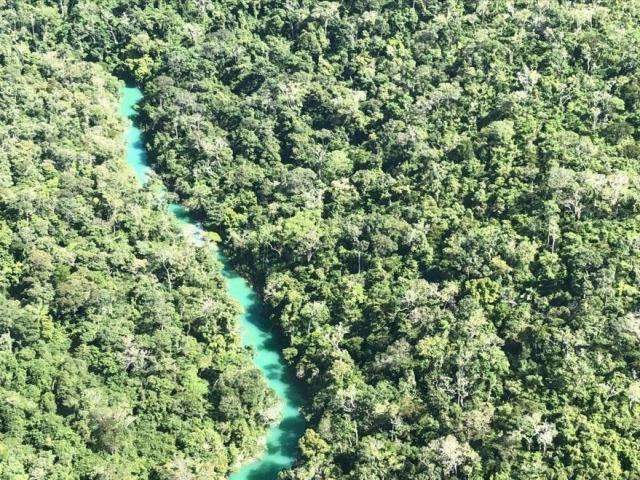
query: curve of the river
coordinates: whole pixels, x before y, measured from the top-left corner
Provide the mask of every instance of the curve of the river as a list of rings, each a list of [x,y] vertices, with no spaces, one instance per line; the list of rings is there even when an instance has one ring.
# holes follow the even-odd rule
[[[278,337],[269,326],[261,313],[261,304],[255,292],[246,281],[230,268],[228,259],[216,248],[215,252],[223,267],[222,272],[226,280],[229,294],[242,306],[242,313],[240,317],[240,332],[243,345],[251,347],[255,364],[265,377],[268,385],[276,394],[280,400],[281,410],[280,422],[270,427],[266,437],[266,450],[260,458],[247,464],[230,476],[230,480],[276,480],[278,472],[293,465],[297,451],[297,443],[304,430],[304,420],[300,412],[301,397],[281,355],[281,347]],[[141,131],[135,124],[136,114],[136,105],[142,98],[141,90],[134,87],[125,87],[122,92],[120,114],[131,120],[126,133],[126,162],[134,171],[139,183],[144,184],[151,170],[149,165]],[[200,245],[204,244],[202,228],[183,207],[177,204],[169,204],[169,210],[175,217],[191,240]]]

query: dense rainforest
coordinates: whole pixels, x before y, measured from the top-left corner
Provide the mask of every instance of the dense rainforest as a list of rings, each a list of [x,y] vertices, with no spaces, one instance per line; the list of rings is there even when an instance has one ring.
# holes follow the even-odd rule
[[[259,443],[273,399],[239,341],[234,322],[238,308],[226,297],[218,264],[210,251],[188,244],[165,212],[166,195],[156,181],[141,191],[123,162],[124,124],[118,113],[118,82],[99,65],[84,62],[67,51],[37,51],[22,37],[4,32],[0,36],[0,472],[2,480],[37,479],[224,479],[229,470],[259,451]],[[0,10],[0,23],[12,18]]]
[[[1,1],[3,141],[1,215],[5,305],[0,334],[4,340],[0,440],[8,479],[21,463],[68,470],[57,477],[100,478],[99,460],[128,468],[135,457],[138,478],[211,478],[188,461],[220,473],[242,451],[252,450],[236,432],[260,430],[268,398],[233,339],[232,310],[220,288],[215,262],[181,242],[163,220],[152,190],[138,193],[117,175],[112,118],[113,81],[102,79],[102,70],[135,78],[145,93],[141,114],[152,162],[169,188],[221,238],[224,250],[260,290],[287,342],[285,354],[306,389],[309,427],[300,443],[299,463],[280,477],[289,480],[378,479],[640,479],[640,77],[640,3],[635,0],[566,1],[556,0],[355,0],[339,2],[301,0]],[[155,353],[154,365],[172,366],[136,373],[135,364],[121,366],[128,347]],[[169,275],[148,244],[155,242],[185,250]],[[214,318],[203,322],[196,312],[203,296],[217,294]],[[49,79],[29,105],[30,77]],[[64,140],[56,149],[45,146],[59,120]],[[62,60],[50,53],[63,47],[85,62]],[[60,92],[74,90],[74,78],[84,96],[72,102]],[[227,410],[219,395],[230,395],[241,407]],[[155,459],[170,455],[174,463],[159,468]],[[60,378],[72,378],[84,390],[77,392]],[[140,220],[132,218],[130,204],[137,199]],[[152,324],[158,315],[171,325]],[[116,426],[101,427],[104,417]]]

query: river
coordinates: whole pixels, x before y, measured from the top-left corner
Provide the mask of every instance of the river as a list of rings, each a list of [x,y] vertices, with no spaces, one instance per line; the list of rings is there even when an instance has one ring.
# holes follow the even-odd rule
[[[242,313],[239,319],[240,333],[243,345],[253,349],[253,361],[264,376],[268,385],[278,396],[281,408],[281,421],[269,428],[266,438],[266,449],[260,458],[243,466],[230,476],[230,480],[272,480],[277,478],[278,472],[291,466],[295,460],[298,440],[304,431],[304,420],[300,412],[301,398],[294,381],[282,358],[280,340],[262,314],[262,305],[256,293],[248,283],[231,268],[228,261],[217,247],[215,253],[223,267],[222,272],[226,280],[229,295],[242,306]],[[134,87],[125,87],[122,92],[121,115],[131,120],[126,135],[126,162],[133,170],[139,182],[144,184],[151,169],[148,162],[141,130],[136,125],[136,105],[142,98],[141,90]],[[204,245],[203,232],[200,226],[180,204],[170,204],[168,208],[186,234],[195,244]]]

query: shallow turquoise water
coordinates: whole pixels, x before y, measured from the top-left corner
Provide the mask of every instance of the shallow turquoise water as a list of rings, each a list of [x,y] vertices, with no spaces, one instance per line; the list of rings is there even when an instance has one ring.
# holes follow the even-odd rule
[[[243,312],[240,318],[240,332],[243,344],[252,348],[254,352],[254,363],[263,374],[269,387],[276,393],[280,400],[282,413],[281,421],[267,430],[266,451],[259,459],[246,465],[230,476],[230,480],[276,480],[278,472],[292,465],[297,451],[297,442],[304,430],[304,420],[300,413],[301,397],[295,388],[295,384],[282,359],[280,342],[261,313],[261,304],[255,292],[247,282],[230,268],[228,261],[220,251],[216,249],[216,253],[223,266],[223,274],[226,280],[229,294],[242,306]],[[121,114],[133,121],[126,131],[126,161],[133,170],[139,182],[143,185],[150,171],[141,131],[134,124],[136,114],[135,106],[142,98],[142,93],[138,88],[126,87],[123,91],[121,103]],[[186,233],[196,244],[203,245],[203,232],[198,222],[193,219],[183,207],[177,204],[171,204],[168,209],[178,220]]]

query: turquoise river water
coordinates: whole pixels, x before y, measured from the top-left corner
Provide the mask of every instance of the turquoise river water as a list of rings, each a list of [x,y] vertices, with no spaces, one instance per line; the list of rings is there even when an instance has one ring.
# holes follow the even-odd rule
[[[241,306],[243,311],[239,320],[242,343],[252,349],[254,363],[264,376],[268,385],[276,394],[280,400],[281,416],[280,422],[270,427],[267,433],[265,451],[261,457],[243,466],[230,476],[230,480],[271,480],[277,478],[278,472],[292,465],[297,451],[297,443],[304,430],[304,420],[300,412],[301,396],[295,387],[295,383],[283,361],[279,339],[265,320],[261,312],[261,304],[255,292],[247,282],[230,268],[228,261],[219,250],[214,250],[223,267],[222,272],[226,280],[228,292]],[[144,185],[150,170],[141,130],[135,126],[136,105],[142,98],[141,90],[134,87],[125,87],[122,93],[121,114],[130,120],[126,135],[126,161],[133,170],[139,182]],[[201,225],[179,204],[171,204],[168,208],[189,238],[196,244],[201,245],[205,243]]]

